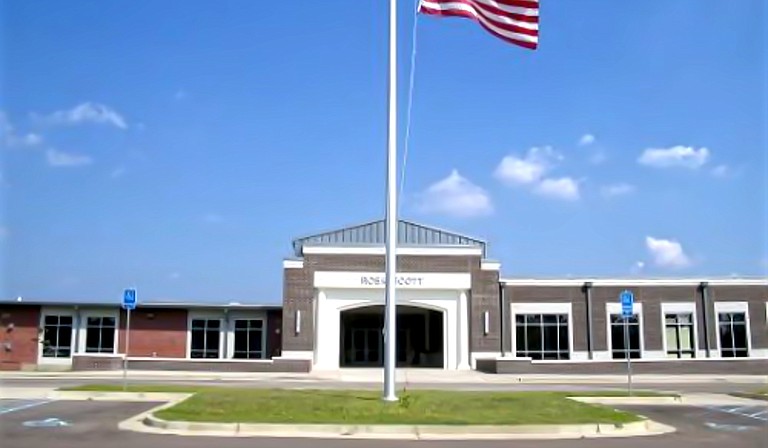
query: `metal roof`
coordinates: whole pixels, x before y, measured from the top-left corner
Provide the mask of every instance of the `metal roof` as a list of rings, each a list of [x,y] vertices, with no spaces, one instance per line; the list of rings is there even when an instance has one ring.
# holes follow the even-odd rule
[[[301,258],[304,246],[380,246],[385,244],[386,226],[385,220],[381,219],[361,224],[298,238],[293,240],[294,255]],[[398,245],[403,246],[436,247],[480,247],[484,258],[486,255],[487,243],[483,240],[454,232],[405,220],[398,220]]]

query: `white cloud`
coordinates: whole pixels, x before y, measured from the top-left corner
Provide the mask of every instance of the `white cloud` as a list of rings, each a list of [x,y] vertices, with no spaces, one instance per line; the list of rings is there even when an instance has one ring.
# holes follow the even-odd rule
[[[602,151],[596,151],[590,156],[589,161],[591,164],[598,165],[604,163],[607,159],[607,155]]]
[[[425,213],[433,213],[465,218],[488,215],[493,213],[493,206],[489,194],[483,189],[460,175],[455,168],[447,177],[429,186],[426,191],[419,195],[418,208]]]
[[[631,274],[640,274],[643,270],[645,267],[645,262],[641,261],[638,261],[634,263],[630,269]]]
[[[17,135],[15,128],[8,118],[6,113],[4,111],[0,111],[0,142],[7,147],[29,147],[36,146],[42,143],[43,139],[41,135],[33,133],[28,133],[25,135]]]
[[[168,278],[171,280],[176,280],[180,278],[181,276],[179,272],[173,272],[169,274]]]
[[[551,147],[533,147],[527,153],[525,157],[520,157],[513,155],[509,155],[503,158],[495,170],[494,176],[507,185],[524,184],[529,184],[538,182],[551,167],[554,160],[561,160],[562,156],[554,151]]]
[[[93,162],[92,158],[86,155],[82,155],[70,153],[66,153],[52,148],[47,150],[46,154],[48,165],[56,167],[76,167],[90,164]]]
[[[619,184],[606,185],[601,188],[601,195],[607,198],[625,195],[629,194],[635,191],[637,189],[632,185],[624,183],[617,183]]]
[[[85,123],[108,124],[125,130],[128,126],[124,118],[116,111],[104,105],[90,102],[84,102],[69,110],[57,111],[48,116],[42,118],[46,121],[58,124],[68,124],[72,125]]]
[[[724,164],[720,164],[712,169],[711,173],[714,177],[723,179],[732,177],[737,174],[734,169],[729,166]]]
[[[535,187],[534,191],[540,195],[552,198],[574,201],[580,199],[579,185],[577,181],[569,177],[563,177],[565,178],[553,179],[545,179]]]
[[[639,163],[650,167],[663,168],[680,167],[692,169],[697,169],[704,165],[709,159],[710,153],[708,149],[703,147],[698,149],[688,146],[678,146],[680,145],[669,148],[652,148],[646,149],[638,159]]]
[[[585,134],[580,138],[579,143],[580,146],[587,146],[592,144],[596,141],[594,135],[590,134]]]
[[[118,167],[110,172],[110,177],[113,178],[117,178],[121,177],[125,174],[126,170],[124,167]]]
[[[680,267],[684,267],[690,265],[691,261],[684,251],[681,244],[678,241],[665,239],[658,239],[650,236],[646,236],[646,246],[653,258],[655,264],[662,267],[669,267],[673,268]]]

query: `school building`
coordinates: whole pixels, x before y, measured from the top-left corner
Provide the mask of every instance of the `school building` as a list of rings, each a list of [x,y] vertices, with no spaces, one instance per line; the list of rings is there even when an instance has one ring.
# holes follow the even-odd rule
[[[768,278],[520,278],[502,275],[500,263],[488,258],[486,242],[481,239],[403,220],[398,223],[397,358],[400,367],[453,370],[475,369],[491,373],[624,373],[627,354],[632,358],[635,373],[760,374],[768,373]],[[380,220],[294,239],[292,256],[283,260],[283,304],[176,302],[142,299],[131,315],[128,363],[130,369],[299,372],[382,366],[384,354],[384,220]],[[0,299],[0,370],[104,370],[121,368],[126,352],[126,312],[112,299],[97,303],[65,303],[57,299],[20,297]],[[624,319],[618,295],[627,289],[635,298],[631,317]]]

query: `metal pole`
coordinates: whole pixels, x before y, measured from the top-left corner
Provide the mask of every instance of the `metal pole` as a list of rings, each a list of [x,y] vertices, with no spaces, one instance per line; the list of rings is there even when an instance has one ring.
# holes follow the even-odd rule
[[[131,309],[129,308],[127,309],[126,332],[126,337],[125,352],[123,362],[123,391],[127,391],[127,379],[128,361],[130,338],[130,323]]]
[[[627,363],[628,385],[628,395],[632,396],[632,382],[631,363],[629,342],[628,317],[624,317],[624,340],[625,354]]]
[[[396,249],[398,224],[397,213],[397,77],[397,0],[390,0],[389,17],[389,83],[388,104],[389,108],[388,127],[386,216],[386,250],[385,263],[386,267],[385,280],[386,285],[385,326],[384,393],[382,398],[386,401],[396,401],[395,386],[396,340],[396,264]]]

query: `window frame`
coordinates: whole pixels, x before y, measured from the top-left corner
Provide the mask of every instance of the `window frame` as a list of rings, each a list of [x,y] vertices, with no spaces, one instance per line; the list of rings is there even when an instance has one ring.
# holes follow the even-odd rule
[[[228,340],[228,350],[227,357],[234,360],[251,361],[263,359],[267,359],[267,320],[264,316],[256,315],[252,316],[242,315],[234,316],[230,319],[231,332],[231,336]],[[257,321],[261,322],[261,334],[260,338],[261,342],[261,353],[259,357],[255,358],[235,358],[235,341],[237,333],[236,324],[237,321]]]
[[[91,309],[87,310],[81,310],[77,329],[78,335],[77,353],[82,355],[93,356],[99,356],[112,355],[120,353],[120,336],[121,322],[119,310],[109,310]],[[115,318],[114,341],[113,351],[109,352],[86,352],[87,344],[88,318]]]
[[[227,359],[226,358],[224,341],[227,330],[225,317],[220,313],[188,312],[187,327],[186,359],[197,361],[210,361]],[[195,320],[210,320],[219,322],[219,327],[218,331],[219,335],[218,340],[218,356],[215,358],[192,358],[192,336],[193,332],[192,323]]]
[[[510,303],[509,322],[511,329],[509,338],[511,350],[511,355],[516,358],[518,350],[517,343],[517,327],[516,323],[517,315],[529,315],[533,314],[548,315],[566,315],[568,321],[567,325],[568,347],[568,359],[538,360],[532,360],[532,362],[543,363],[549,362],[553,363],[574,361],[577,357],[574,347],[573,334],[574,329],[573,306],[572,302],[527,303],[526,303]],[[527,357],[522,357],[518,359],[532,359]]]
[[[662,350],[664,354],[664,359],[675,360],[695,359],[700,357],[699,349],[698,318],[696,302],[663,302],[661,305],[661,312],[662,346]],[[691,314],[692,320],[692,331],[693,343],[692,348],[693,354],[693,358],[671,357],[668,353],[667,329],[666,314]]]
[[[76,338],[78,325],[76,311],[71,308],[55,308],[42,308],[40,313],[38,341],[37,345],[38,351],[38,364],[71,364],[73,357],[78,351],[77,342]],[[50,357],[44,356],[45,326],[45,321],[48,316],[70,317],[73,320],[70,328],[70,353],[68,357]]]
[[[625,362],[627,357],[617,358],[613,358],[613,343],[611,335],[611,316],[614,315],[622,316],[622,308],[621,304],[617,302],[607,302],[605,305],[605,330],[607,353],[608,360],[615,362]],[[640,358],[629,358],[635,361],[647,358],[645,346],[645,321],[643,313],[643,302],[633,302],[633,314],[638,315],[639,341]]]
[[[716,333],[717,349],[717,356],[722,359],[744,359],[751,358],[753,353],[749,308],[748,302],[744,301],[716,301],[714,304],[714,320]],[[743,313],[745,318],[746,348],[748,354],[744,357],[726,357],[722,356],[723,351],[720,330],[720,322],[719,317],[720,313]]]
[[[268,314],[262,310],[230,310],[227,314],[225,319],[226,331],[226,350],[225,355],[226,359],[241,362],[255,362],[269,359],[268,336],[269,329],[268,326]],[[235,340],[235,320],[262,320],[262,337],[263,357],[250,359],[246,358],[234,358]]]

